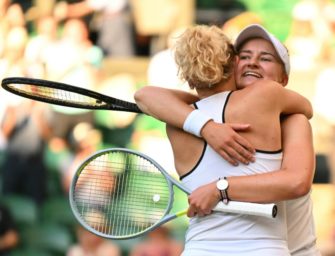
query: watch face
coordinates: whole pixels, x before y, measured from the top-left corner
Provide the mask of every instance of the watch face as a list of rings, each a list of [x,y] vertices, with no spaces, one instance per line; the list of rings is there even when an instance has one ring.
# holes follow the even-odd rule
[[[217,188],[220,190],[224,190],[228,188],[228,181],[225,179],[220,179],[217,183]]]

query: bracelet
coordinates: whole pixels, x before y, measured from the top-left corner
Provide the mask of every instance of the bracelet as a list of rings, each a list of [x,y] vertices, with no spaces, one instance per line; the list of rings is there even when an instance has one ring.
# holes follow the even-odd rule
[[[195,109],[188,115],[183,125],[183,130],[194,135],[198,137],[201,137],[201,133],[200,135],[201,130],[206,123],[212,119],[213,118],[209,117],[198,109]]]

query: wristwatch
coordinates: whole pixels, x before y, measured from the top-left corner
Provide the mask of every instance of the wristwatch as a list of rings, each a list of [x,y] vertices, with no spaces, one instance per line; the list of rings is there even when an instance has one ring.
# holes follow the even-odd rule
[[[221,200],[226,204],[228,204],[229,200],[227,192],[228,186],[229,188],[229,184],[226,178],[225,176],[223,179],[221,178],[220,177],[216,184],[217,187],[220,192],[221,196]]]

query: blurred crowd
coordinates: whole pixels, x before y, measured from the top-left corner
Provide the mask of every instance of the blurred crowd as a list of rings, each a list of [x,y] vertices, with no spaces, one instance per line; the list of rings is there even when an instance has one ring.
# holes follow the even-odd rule
[[[17,76],[46,79],[66,83],[132,101],[135,89],[147,84],[186,90],[188,86],[178,79],[176,67],[173,58],[173,42],[183,30],[195,23],[219,24],[233,41],[241,29],[251,23],[259,23],[266,27],[271,27],[263,15],[254,11],[250,1],[151,0],[85,0],[81,1],[31,0],[0,0],[0,80],[6,77]],[[28,251],[22,252],[27,245],[22,242],[29,218],[17,206],[20,202],[30,203],[37,213],[32,225],[36,225],[36,219],[43,219],[43,213],[55,197],[67,203],[67,195],[72,177],[79,163],[97,150],[108,147],[130,147],[148,154],[173,173],[174,168],[169,144],[165,137],[164,125],[158,121],[145,115],[76,109],[49,105],[12,95],[1,88],[0,93],[0,178],[1,198],[10,197],[15,204],[5,203],[0,209],[0,255],[13,246],[22,255],[28,255]],[[296,0],[287,18],[291,20],[290,26],[283,40],[290,53],[293,74],[289,87],[298,91],[313,101],[315,112],[313,123],[316,140],[323,142],[315,146],[316,150],[326,157],[330,170],[335,170],[335,101],[331,98],[335,89],[332,83],[335,76],[335,3],[331,0]],[[171,235],[174,231],[165,226],[140,241],[122,245],[96,237],[76,225],[71,215],[58,221],[69,231],[69,241],[64,246],[69,256],[96,255],[150,255],[157,256],[179,255],[183,243]],[[129,60],[130,64],[138,58],[144,58],[148,61],[144,81],[137,81],[126,71],[115,75],[104,67],[109,60]],[[45,254],[29,249],[32,255],[48,255],[45,249]],[[5,222],[1,216],[6,216]],[[185,227],[181,225],[182,232]]]

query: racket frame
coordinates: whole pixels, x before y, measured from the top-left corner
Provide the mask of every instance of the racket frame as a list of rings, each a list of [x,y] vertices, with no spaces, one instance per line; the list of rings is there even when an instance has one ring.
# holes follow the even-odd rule
[[[48,80],[31,78],[21,77],[8,77],[3,79],[1,84],[4,89],[16,95],[34,100],[57,105],[69,107],[80,108],[85,109],[110,110],[130,112],[139,113],[143,113],[138,107],[135,103],[130,102],[119,99],[102,94],[94,91],[63,83]],[[73,103],[63,100],[42,97],[14,89],[15,87],[9,86],[12,84],[18,84],[33,85],[39,87],[43,87],[55,89],[59,89],[65,91],[75,93],[93,98],[99,101],[106,103],[98,106],[88,105],[84,105]]]
[[[174,191],[173,187],[176,186],[184,192],[190,195],[190,191],[179,183],[175,182],[173,178],[167,173],[163,167],[150,157],[134,150],[123,148],[110,148],[98,151],[86,158],[78,168],[75,174],[72,179],[70,188],[69,193],[69,199],[71,208],[74,215],[78,222],[85,228],[89,231],[104,238],[119,240],[134,238],[138,237],[144,234],[153,230],[157,227],[167,222],[180,216],[185,215],[186,210],[181,211],[174,213],[170,213],[173,206],[174,200]],[[159,170],[166,180],[169,191],[169,198],[168,203],[162,218],[147,228],[141,231],[131,235],[117,236],[112,236],[99,231],[93,228],[85,222],[79,212],[76,204],[74,198],[74,192],[76,184],[81,172],[86,166],[89,163],[100,156],[107,154],[112,151],[116,153],[119,152],[123,153],[132,154],[143,158],[155,166]]]

